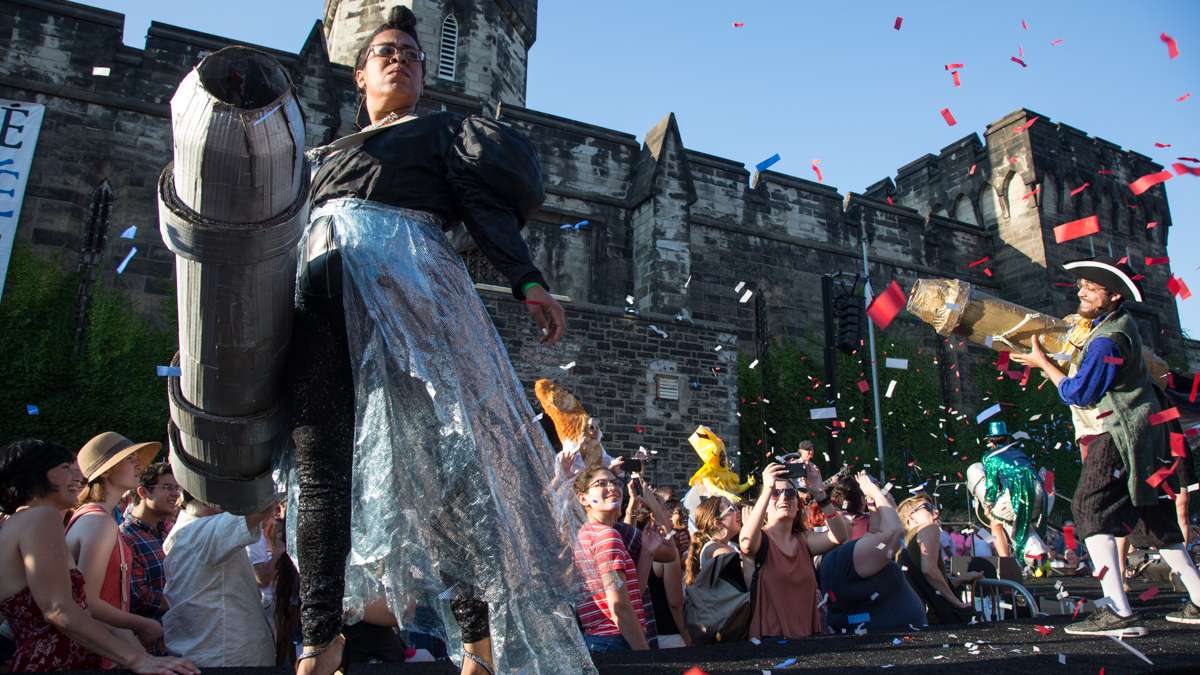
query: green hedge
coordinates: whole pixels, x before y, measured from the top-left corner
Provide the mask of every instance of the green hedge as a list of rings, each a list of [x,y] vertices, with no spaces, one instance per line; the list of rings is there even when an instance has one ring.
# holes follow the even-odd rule
[[[0,442],[23,437],[40,437],[77,448],[98,432],[113,430],[135,440],[164,440],[168,413],[164,380],[157,377],[155,366],[169,363],[177,344],[174,312],[169,312],[171,325],[166,329],[157,328],[139,314],[119,291],[95,282],[82,343],[75,349],[78,274],[64,272],[60,261],[39,259],[24,242],[17,242],[11,259],[0,312]],[[27,415],[27,405],[36,405],[40,414]]]

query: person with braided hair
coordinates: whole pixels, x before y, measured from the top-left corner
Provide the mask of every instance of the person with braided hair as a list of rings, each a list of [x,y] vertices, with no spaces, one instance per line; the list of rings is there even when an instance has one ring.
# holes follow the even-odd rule
[[[341,661],[343,621],[382,622],[445,636],[464,673],[523,672],[588,672],[594,669],[571,611],[574,589],[570,536],[555,517],[549,444],[533,415],[504,346],[458,252],[460,245],[476,247],[509,282],[549,346],[565,333],[565,318],[519,231],[545,198],[539,161],[527,139],[495,120],[449,112],[417,113],[426,65],[413,12],[396,6],[363,43],[352,74],[369,124],[361,131],[307,153],[314,165],[309,225],[301,241],[293,331],[287,371],[295,471],[288,470],[295,518],[304,648],[297,662],[298,673],[332,673]],[[436,608],[440,622],[421,626],[424,614],[404,611],[413,604]]]
[[[686,556],[684,581],[687,590],[684,609],[685,621],[694,645],[740,641],[747,639],[751,615],[751,600],[749,589],[753,568],[732,542],[742,528],[741,509],[726,497],[711,497],[702,501],[695,511],[694,518],[697,530],[692,537]]]

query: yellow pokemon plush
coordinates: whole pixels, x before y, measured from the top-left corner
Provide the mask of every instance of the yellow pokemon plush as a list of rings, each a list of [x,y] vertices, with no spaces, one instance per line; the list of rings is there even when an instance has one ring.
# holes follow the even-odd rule
[[[738,475],[729,468],[724,442],[706,426],[700,425],[688,440],[704,464],[689,480],[689,485],[696,489],[698,482],[708,496],[723,496],[733,501],[739,501],[739,496],[756,483],[752,476],[744,483],[738,484]]]
[[[578,399],[565,387],[551,380],[542,378],[536,381],[534,386],[535,394],[545,412],[553,422],[558,436],[564,450],[578,450],[584,466],[598,466],[604,464],[604,452],[600,441],[602,437],[598,422],[588,414]]]

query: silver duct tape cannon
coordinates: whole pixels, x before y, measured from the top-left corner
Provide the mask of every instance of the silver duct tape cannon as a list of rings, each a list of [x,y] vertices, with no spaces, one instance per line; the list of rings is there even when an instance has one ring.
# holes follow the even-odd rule
[[[1064,366],[1083,345],[1087,335],[1071,335],[1078,318],[1073,314],[1062,320],[983,293],[968,282],[954,279],[918,279],[909,293],[907,311],[930,325],[942,336],[958,335],[974,344],[991,348],[996,351],[1029,352],[1032,337],[1038,336],[1044,352]],[[1165,361],[1144,347],[1143,355],[1152,379],[1161,386],[1165,385],[1169,368]]]
[[[236,514],[254,513],[269,505],[276,495],[271,478],[272,458],[290,442],[282,379],[291,332],[298,241],[307,222],[309,170],[304,157],[304,125],[287,71],[267,53],[243,47],[227,47],[208,56],[184,78],[171,101],[174,161],[163,169],[158,186],[161,235],[176,258],[177,307],[180,351],[175,360],[181,375],[168,380],[170,459],[176,479],[192,496]]]

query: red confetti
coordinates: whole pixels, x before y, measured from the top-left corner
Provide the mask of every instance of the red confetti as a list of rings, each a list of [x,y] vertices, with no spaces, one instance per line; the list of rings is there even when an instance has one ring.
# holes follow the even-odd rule
[[[1027,64],[1023,60],[1015,56],[1010,58],[1011,61],[1020,65],[1021,67],[1026,68]]]
[[[1145,279],[1145,276],[1142,274],[1136,274],[1131,278],[1135,281],[1141,281]]]
[[[1153,586],[1142,592],[1139,596],[1140,601],[1147,601],[1157,596],[1159,592],[1159,588],[1157,586]]]
[[[1179,419],[1180,413],[1177,407],[1173,407],[1150,415],[1148,419],[1151,425],[1154,426],[1167,422]]]
[[[1047,469],[1046,468],[1044,478],[1043,476],[1044,491],[1049,494],[1054,494],[1054,480],[1055,476],[1054,471]]]
[[[1102,361],[1106,364],[1119,365],[1123,364],[1123,357],[1104,356]]]
[[[1170,437],[1171,456],[1185,458],[1187,457],[1186,438],[1182,433],[1171,432]]]
[[[1023,51],[1023,47],[1019,45],[1018,50],[1018,57],[1022,58],[1022,60],[1024,56]]]
[[[1075,196],[1090,186],[1090,182],[1085,182],[1084,184],[1070,192],[1070,196]]]
[[[811,165],[812,170],[814,171],[817,177],[819,182],[823,183],[823,179],[821,171],[818,165],[820,161],[819,159],[814,159]]]
[[[1178,47],[1175,39],[1168,35],[1165,32],[1160,34],[1160,40],[1167,44],[1169,58],[1174,59],[1178,57],[1179,53]]]
[[[1192,175],[1200,175],[1200,167],[1189,167],[1181,163],[1173,163],[1172,167],[1177,175],[1191,174]]]
[[[996,363],[997,369],[1002,371],[1006,370],[1010,360],[1010,352],[1005,351],[1001,351],[999,355]]]
[[[1036,196],[1040,191],[1040,186],[1037,186],[1031,191],[1025,194],[1021,199],[1026,200],[1031,197]]]
[[[865,380],[861,380],[856,383],[860,392],[865,394],[869,389],[869,383]]]
[[[990,256],[986,256],[974,261],[968,264],[968,267],[971,268],[975,267],[981,264],[990,260]]]
[[[1128,263],[1128,256],[1121,256],[1123,257],[1118,260],[1118,265],[1123,265]]]
[[[1129,184],[1129,186],[1134,195],[1140,195],[1155,185],[1169,180],[1172,176],[1171,171],[1163,171],[1155,173],[1148,174],[1141,177],[1135,181]]]
[[[1178,296],[1180,300],[1187,300],[1191,295],[1190,290],[1182,279],[1172,276],[1167,283],[1168,290],[1174,295]]]
[[[958,70],[951,72],[952,76],[952,79],[954,87],[960,87],[961,83]]]
[[[1075,529],[1073,525],[1067,525],[1062,528],[1062,532],[1067,549],[1075,549],[1077,544],[1075,537]]]
[[[890,205],[894,205],[894,203],[893,199],[889,194],[886,198],[887,203]]]
[[[1020,160],[1016,157],[1008,157],[1007,159],[1011,164],[1016,165],[1019,161]]]
[[[1026,123],[1015,129],[1015,134],[1018,134],[1027,130],[1041,117],[1035,116],[1028,120]]]
[[[1189,397],[1189,402],[1194,403],[1197,399],[1198,389],[1200,389],[1200,373],[1196,374],[1193,374],[1193,381],[1192,386]]]
[[[976,164],[972,164],[969,170],[968,174],[969,176],[973,176],[976,170],[977,166]]]
[[[1172,147],[1172,144],[1166,144],[1159,142],[1155,142],[1154,144],[1156,148],[1168,148]]]
[[[948,71],[958,70],[963,68],[965,64],[959,63],[952,63],[944,66],[944,69]]]
[[[736,28],[740,28],[744,27],[745,24],[742,22],[733,22],[733,27]]]
[[[1039,625],[1034,625],[1035,629],[1043,636],[1051,634],[1053,629],[1049,626]]]
[[[636,425],[635,428],[635,432],[639,434],[644,433],[644,427],[641,425]]]
[[[1181,96],[1176,99],[1177,102],[1183,102],[1187,100],[1191,97],[1191,93],[1189,92]]]
[[[894,279],[884,292],[873,299],[867,310],[867,314],[882,330],[886,329],[905,306],[907,301],[904,291]]]
[[[943,108],[940,112],[946,122],[949,126],[953,126],[957,123],[954,117],[949,108]]]
[[[1100,229],[1097,216],[1093,215],[1085,218],[1065,223],[1054,228],[1055,242],[1060,244],[1071,240],[1092,235],[1098,233]]]
[[[1029,378],[1031,374],[1031,366],[1025,366],[1023,373],[1021,374],[1021,378],[1018,384],[1023,387],[1027,385]]]
[[[1108,566],[1102,566],[1100,570],[1094,575],[1097,580],[1102,580],[1108,571]]]
[[[1145,265],[1149,266],[1161,264],[1165,264],[1169,263],[1169,257],[1164,256],[1162,257],[1145,257],[1144,261]]]
[[[708,675],[705,671],[698,667],[693,667],[683,674],[685,675]]]
[[[894,23],[894,30],[900,31],[903,20],[903,16],[897,16]]]
[[[1146,224],[1146,229],[1152,229],[1156,227],[1158,225],[1158,221],[1151,221]]]
[[[992,271],[988,268],[983,268],[983,272],[987,277],[991,278],[993,275]]]
[[[1050,42],[1052,47],[1055,47],[1064,42],[1064,40],[1062,39],[1056,39]]]

